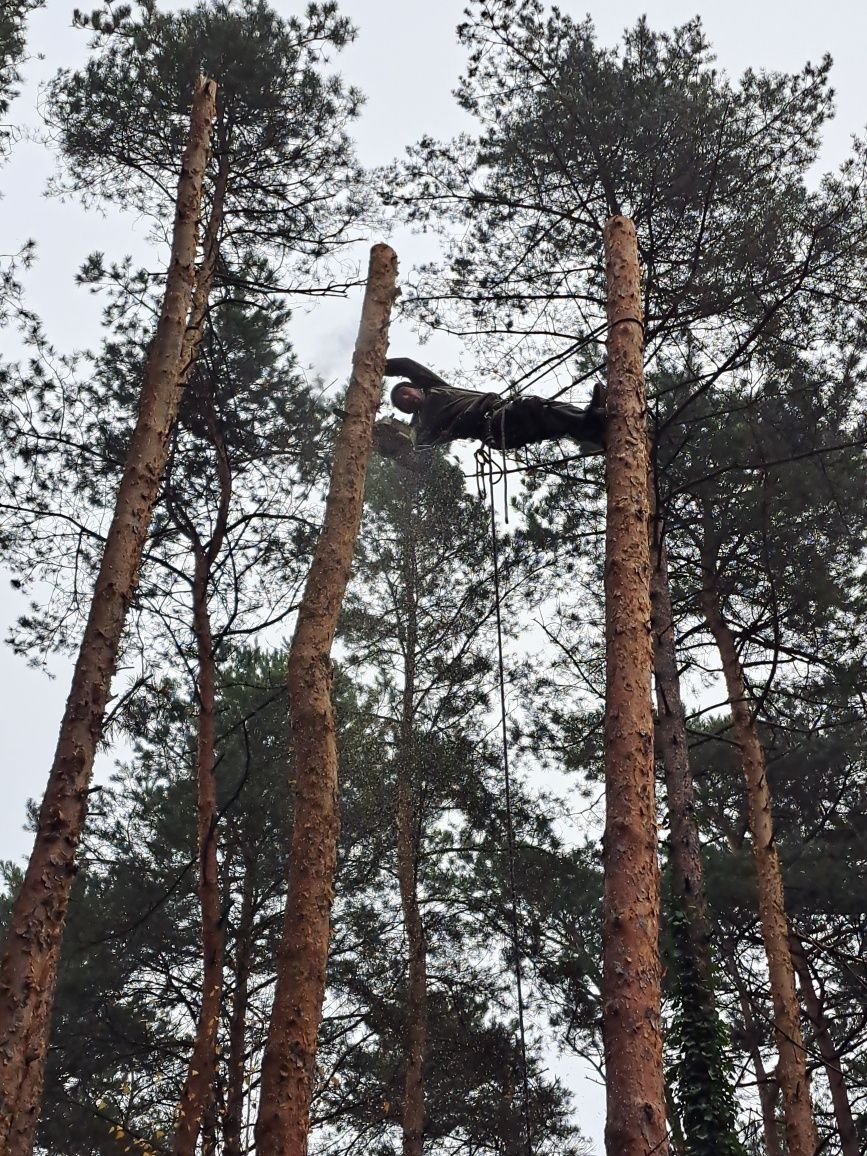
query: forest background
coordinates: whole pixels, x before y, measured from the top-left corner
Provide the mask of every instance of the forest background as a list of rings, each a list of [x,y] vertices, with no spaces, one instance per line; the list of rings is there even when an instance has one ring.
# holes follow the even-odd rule
[[[2,173],[4,250],[11,251],[30,237],[36,242],[35,261],[21,276],[27,306],[37,312],[52,343],[61,352],[96,346],[100,338],[102,302],[74,284],[76,272],[91,251],[102,250],[110,261],[131,253],[136,261],[152,261],[144,222],[115,210],[86,212],[75,199],[44,199],[42,195],[55,164],[50,143],[40,139],[39,86],[60,67],[75,67],[87,58],[87,35],[72,27],[61,5],[54,1],[31,17],[23,89],[8,118],[24,131]],[[465,53],[457,44],[453,29],[461,18],[461,4],[350,2],[340,8],[358,27],[358,37],[339,56],[333,66],[366,97],[360,118],[350,127],[360,162],[366,167],[387,164],[426,132],[445,140],[470,125],[450,94],[464,65]],[[720,66],[735,78],[747,67],[793,70],[829,51],[835,59],[832,81],[837,94],[837,117],[823,132],[816,173],[836,167],[848,152],[850,134],[862,131],[867,107],[861,47],[867,38],[867,16],[859,4],[761,4],[734,3],[704,5],[701,15]],[[18,859],[28,851],[30,838],[22,829],[26,799],[40,794],[68,681],[68,666],[54,655],[48,662],[54,681],[5,649],[0,656],[5,705],[0,747],[5,773],[0,835],[3,859]],[[287,333],[310,382],[325,394],[343,388],[357,322],[358,289],[341,299],[319,300],[295,311]],[[601,44],[615,46],[623,29],[647,11],[652,28],[668,29],[696,14],[691,4],[600,6],[591,12]],[[472,350],[455,338],[434,334],[419,357],[458,382],[486,384],[475,377]],[[387,236],[398,252],[404,272],[437,254],[437,242],[398,226]],[[408,319],[398,318],[392,329],[391,352],[418,356],[419,332]],[[580,1126],[592,1140],[600,1140],[600,1116],[586,1110],[596,1099],[584,1085],[577,1087]],[[0,608],[4,630],[21,614],[21,598],[4,586]],[[362,265],[369,238],[361,239],[356,252],[345,254],[347,272]],[[110,749],[101,756],[99,773],[105,777],[117,756]],[[587,7],[567,3],[560,7],[578,17]],[[274,4],[282,15],[294,13],[291,4]],[[161,4],[169,12],[185,5]]]

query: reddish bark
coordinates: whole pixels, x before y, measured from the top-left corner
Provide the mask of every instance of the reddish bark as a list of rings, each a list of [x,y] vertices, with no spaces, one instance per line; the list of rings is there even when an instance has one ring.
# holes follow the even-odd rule
[[[814,1028],[816,1039],[828,1079],[841,1146],[842,1156],[859,1156],[859,1144],[839,1051],[834,1042],[822,1004],[813,982],[812,974],[803,944],[794,933],[790,937],[790,948],[794,967],[797,973],[805,1008]]]
[[[22,887],[13,909],[0,966],[0,1149],[8,1156],[24,1156],[32,1150],[63,928],[75,871],[75,856],[85,818],[88,789],[125,618],[137,585],[140,562],[178,408],[180,361],[194,285],[198,222],[216,90],[214,82],[201,79],[194,94],[190,128],[178,190],[171,257],[161,315],[148,360],[138,414],[78,656],[46,793],[39,813],[35,843]]]
[[[180,357],[182,381],[186,382],[195,365],[202,338],[220,255],[220,239],[224,218],[224,207],[229,175],[229,158],[224,146],[221,152],[207,224],[204,231],[202,246],[202,260],[198,269],[189,313],[189,317]]]
[[[418,824],[414,797],[417,771],[414,756],[415,671],[417,644],[417,592],[415,586],[415,545],[412,531],[417,480],[412,478],[406,485],[406,530],[403,555],[403,589],[405,608],[405,664],[397,779],[397,832],[398,876],[407,941],[408,973],[407,1009],[404,1036],[405,1072],[403,1114],[403,1156],[422,1156],[426,1114],[424,1076],[428,1034],[426,948],[425,933],[418,900],[417,883],[418,861]]]
[[[785,911],[782,876],[774,839],[771,799],[766,772],[764,753],[747,697],[746,686],[732,631],[723,617],[715,577],[715,559],[707,536],[703,555],[704,585],[701,602],[705,620],[719,650],[732,716],[734,738],[740,750],[740,760],[746,788],[748,816],[756,874],[760,925],[766,952],[779,1060],[777,1075],[783,1101],[786,1140],[790,1156],[815,1156],[818,1140],[812,1113],[808,1075],[795,988],[794,971],[788,944],[788,925]]]
[[[360,328],[353,359],[353,370],[344,404],[346,417],[337,440],[323,526],[302,599],[290,652],[287,676],[296,771],[293,829],[289,855],[288,890],[271,1021],[262,1064],[260,1104],[255,1137],[258,1156],[306,1156],[317,1035],[323,1003],[338,829],[336,733],[331,690],[331,648],[348,579],[361,517],[365,476],[372,443],[373,422],[380,399],[390,313],[395,294],[397,259],[390,247],[379,244],[372,249]]]
[[[648,466],[638,254],[634,226],[627,218],[613,217],[604,228],[608,293],[608,411],[606,473],[608,494],[605,575],[607,664],[605,738],[606,791],[605,868],[603,907],[603,1023],[607,1102],[606,1147],[609,1156],[667,1156],[660,1005],[661,972],[659,958],[659,879],[654,781],[651,676],[653,660],[650,631]]]

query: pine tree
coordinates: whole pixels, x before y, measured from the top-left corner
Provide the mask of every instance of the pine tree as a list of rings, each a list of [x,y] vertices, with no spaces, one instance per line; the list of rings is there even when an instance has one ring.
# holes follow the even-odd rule
[[[342,48],[355,37],[353,27],[332,2],[310,5],[303,17],[282,18],[265,0],[200,0],[188,9],[162,12],[152,0],[111,7],[77,18],[80,25],[93,31],[92,54],[86,69],[59,73],[50,87],[47,115],[60,140],[64,166],[60,187],[81,197],[85,204],[117,204],[152,221],[155,239],[162,240],[167,180],[181,133],[185,91],[200,68],[207,68],[218,84],[217,109],[208,174],[207,197],[212,284],[200,297],[198,315],[207,313],[211,291],[231,286],[231,296],[254,300],[257,296],[341,293],[346,285],[333,277],[328,258],[346,246],[365,206],[361,175],[347,131],[360,106],[361,96],[323,69],[324,53]]]

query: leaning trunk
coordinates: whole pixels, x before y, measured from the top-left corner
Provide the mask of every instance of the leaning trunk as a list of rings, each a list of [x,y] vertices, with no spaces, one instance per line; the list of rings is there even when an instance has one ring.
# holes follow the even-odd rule
[[[336,731],[331,693],[331,648],[348,579],[361,517],[365,477],[385,363],[389,317],[395,294],[397,264],[394,252],[384,244],[372,248],[360,328],[353,359],[353,370],[345,401],[346,418],[337,440],[323,527],[303,595],[289,657],[287,676],[296,770],[293,828],[289,856],[288,889],[274,1001],[262,1066],[259,1113],[256,1126],[257,1156],[302,1156],[306,1153],[317,1035],[324,993],[338,828]]]
[[[405,664],[397,779],[398,812],[397,817],[398,874],[408,953],[408,983],[404,1046],[405,1073],[403,1115],[403,1156],[422,1156],[425,1120],[424,1068],[427,1049],[427,982],[425,933],[418,902],[418,866],[419,844],[418,817],[414,799],[418,776],[414,750],[415,665],[417,645],[417,606],[415,542],[413,536],[414,514],[414,497],[417,490],[417,479],[407,482],[406,521],[403,555],[403,595],[405,619]]]
[[[221,1004],[224,943],[222,927],[218,870],[215,726],[216,714],[216,665],[207,596],[209,568],[206,556],[199,550],[196,562],[193,590],[193,612],[198,664],[197,812],[198,876],[203,961],[202,994],[195,1038],[179,1100],[172,1146],[173,1156],[194,1156],[202,1121],[212,1099],[216,1073],[216,1051]]]
[[[41,1093],[43,1068],[64,923],[75,872],[75,856],[85,817],[89,783],[126,616],[136,588],[141,559],[178,409],[181,356],[194,285],[197,230],[216,88],[212,81],[200,80],[193,101],[190,133],[184,155],[178,190],[171,257],[162,311],[148,361],[139,409],[62,722],[55,757],[38,820],[35,842],[25,878],[12,912],[0,969],[0,1149],[8,1156],[23,1156],[31,1151]]]
[[[603,1035],[605,1052],[607,1109],[606,1148],[610,1156],[667,1156],[660,1005],[659,900],[651,695],[652,652],[650,639],[648,470],[641,311],[637,246],[632,221],[616,216],[605,224],[608,295],[608,406],[606,474],[608,496],[605,577],[607,666],[605,731],[606,821],[604,841],[603,950]]]
[[[806,1057],[801,1030],[792,961],[788,946],[788,926],[785,912],[782,876],[774,839],[771,801],[763,750],[748,702],[744,678],[733,635],[721,612],[719,595],[715,584],[712,560],[706,551],[703,559],[705,583],[701,598],[704,616],[720,654],[732,716],[734,739],[740,750],[741,765],[746,787],[748,815],[756,874],[760,924],[767,957],[776,1042],[779,1054],[778,1079],[783,1101],[786,1139],[790,1156],[816,1156],[817,1136],[812,1115]]]
[[[817,1042],[829,1084],[834,1112],[840,1139],[842,1156],[859,1156],[859,1145],[847,1088],[841,1064],[841,1058],[830,1031],[819,996],[816,991],[803,943],[793,933],[790,938],[790,946],[793,964],[798,976],[805,1009],[813,1025]]]
[[[224,1156],[243,1156],[245,1149],[243,1142],[243,1114],[245,1094],[246,1050],[246,1027],[249,996],[250,961],[252,947],[253,909],[255,878],[253,865],[245,857],[245,870],[241,908],[234,954],[234,988],[230,1015],[228,1052],[226,1078],[226,1109],[223,1124]]]

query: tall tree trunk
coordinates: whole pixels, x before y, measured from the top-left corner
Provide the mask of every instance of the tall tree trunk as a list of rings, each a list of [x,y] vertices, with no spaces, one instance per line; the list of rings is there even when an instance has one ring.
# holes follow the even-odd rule
[[[819,996],[816,991],[803,943],[793,932],[790,936],[790,947],[793,964],[798,976],[805,1009],[813,1025],[817,1042],[828,1079],[837,1126],[840,1137],[842,1156],[859,1156],[859,1145],[839,1052],[834,1042]]]
[[[193,613],[198,665],[197,820],[198,860],[198,888],[200,905],[203,967],[201,1000],[195,1038],[178,1104],[172,1146],[173,1156],[194,1156],[202,1120],[213,1094],[216,1072],[216,1050],[221,1008],[224,938],[222,926],[217,847],[216,749],[215,744],[216,708],[216,663],[208,603],[209,558],[200,548],[197,552],[193,589]]]
[[[336,732],[331,691],[331,648],[348,579],[361,517],[365,476],[372,443],[372,426],[379,402],[387,348],[389,319],[396,288],[397,258],[388,245],[373,246],[351,379],[344,404],[347,415],[337,440],[323,526],[303,595],[289,657],[287,677],[296,768],[294,818],[288,865],[288,889],[273,1009],[262,1065],[259,1115],[256,1124],[257,1156],[306,1156],[317,1035],[324,994],[338,828]]]
[[[756,1027],[749,996],[736,964],[733,955],[728,960],[728,969],[738,993],[748,1052],[753,1066],[759,1097],[765,1146],[767,1156],[784,1156],[777,1126],[776,1106],[778,1095],[778,1086],[774,1077],[768,1074],[761,1055],[759,1034]]]
[[[403,588],[406,628],[405,633],[404,678],[400,738],[397,765],[397,841],[399,886],[407,938],[408,968],[407,1006],[404,1041],[405,1076],[403,1114],[403,1156],[422,1156],[426,1109],[425,1104],[424,1071],[427,1049],[427,980],[425,931],[419,907],[417,888],[419,842],[417,808],[415,804],[418,769],[414,753],[415,668],[417,645],[417,605],[415,540],[413,534],[415,497],[418,484],[417,477],[406,482],[406,516],[403,549]]]
[[[23,884],[14,906],[0,964],[0,1149],[8,1156],[24,1156],[31,1151],[42,1087],[44,1062],[64,924],[75,871],[75,857],[85,817],[88,788],[126,615],[137,585],[140,563],[178,409],[181,356],[193,292],[201,195],[215,104],[215,83],[201,78],[193,98],[190,132],[183,159],[177,199],[172,249],[162,310],[146,370],[139,410],[73,676],[48,785],[39,814],[35,843]]]
[[[671,842],[672,885],[684,911],[690,948],[696,972],[706,986],[713,1006],[709,926],[698,830],[695,815],[694,785],[690,768],[685,714],[681,694],[668,572],[666,547],[660,536],[658,520],[655,520],[652,548],[650,590],[655,682],[659,737],[665,777]]]
[[[672,925],[677,953],[677,980],[685,1038],[681,1043],[683,1073],[678,1081],[684,1133],[695,1152],[744,1153],[737,1134],[737,1104],[725,1060],[722,1027],[717,1005],[710,947],[710,929],[695,807],[694,781],[690,770],[686,718],[681,695],[666,550],[659,518],[655,513],[652,522],[650,591],[658,740],[664,768],[670,833],[671,880],[674,902],[683,918]],[[654,488],[650,490],[651,509],[655,507]],[[682,1137],[677,1146],[686,1151]]]
[[[230,1017],[226,1082],[226,1110],[223,1124],[224,1156],[243,1156],[245,1149],[243,1142],[243,1114],[245,1094],[246,1054],[246,1026],[249,996],[250,963],[252,947],[255,883],[255,870],[253,862],[246,856],[241,908],[234,952],[234,987]]]
[[[606,474],[608,498],[605,576],[607,668],[605,733],[606,821],[604,841],[603,950],[603,1027],[607,1096],[606,1147],[609,1156],[667,1156],[660,1003],[659,898],[651,693],[652,650],[650,634],[648,465],[638,256],[634,225],[619,215],[608,220],[604,230],[608,295],[608,409]]]
[[[418,902],[417,885],[418,843],[416,831],[416,809],[413,805],[413,787],[406,774],[410,767],[403,763],[398,772],[398,868],[402,906],[407,937],[408,965],[408,984],[404,1050],[406,1068],[404,1087],[403,1126],[403,1156],[421,1156],[426,1115],[424,1079],[424,1067],[427,1051],[427,978],[425,933]]]
[[[774,841],[772,810],[763,749],[749,705],[743,673],[732,632],[722,614],[712,551],[706,544],[703,557],[704,583],[701,600],[705,620],[719,650],[732,715],[734,739],[740,750],[741,765],[746,787],[748,817],[756,872],[760,924],[768,962],[769,979],[774,1015],[775,1036],[779,1055],[778,1078],[783,1100],[786,1140],[790,1156],[815,1156],[818,1141],[812,1114],[806,1058],[801,1030],[792,961],[788,946],[788,930],[780,865]]]
[[[198,268],[180,360],[182,382],[186,383],[195,366],[210,305],[212,291],[220,256],[220,240],[224,219],[224,208],[228,182],[230,162],[225,140],[223,140],[208,219],[202,241],[202,260]]]

